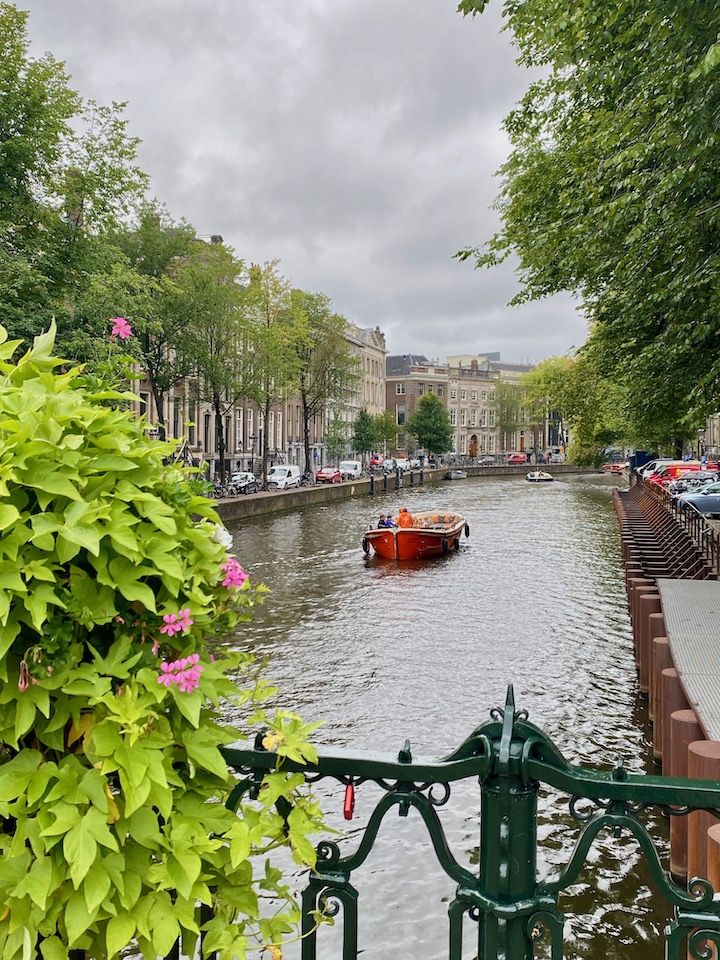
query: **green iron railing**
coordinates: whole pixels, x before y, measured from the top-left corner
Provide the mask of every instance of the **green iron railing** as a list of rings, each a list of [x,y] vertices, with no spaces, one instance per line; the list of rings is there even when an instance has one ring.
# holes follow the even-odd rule
[[[304,772],[308,783],[330,777],[345,785],[348,797],[356,785],[373,781],[385,791],[368,821],[357,849],[345,857],[333,840],[317,844],[317,864],[302,895],[302,960],[316,960],[318,953],[314,912],[339,917],[343,924],[343,960],[356,960],[358,953],[358,894],[351,881],[352,875],[368,858],[385,815],[394,808],[404,817],[413,807],[424,820],[441,868],[458,886],[449,908],[449,960],[462,960],[464,938],[470,930],[479,960],[531,960],[540,941],[546,941],[552,960],[564,957],[563,935],[564,917],[558,906],[559,894],[577,881],[592,845],[602,831],[632,834],[644,856],[655,888],[672,905],[672,918],[665,930],[665,960],[709,960],[720,947],[720,902],[707,879],[691,879],[686,890],[676,884],[662,865],[657,849],[641,817],[651,807],[673,816],[682,816],[699,809],[720,815],[720,783],[627,773],[620,762],[609,772],[569,764],[548,737],[528,720],[527,712],[516,710],[511,686],[503,709],[492,709],[490,720],[479,727],[457,750],[440,761],[420,762],[413,759],[408,742],[396,758],[338,753],[323,754],[316,765],[302,766],[283,760],[283,769]],[[569,796],[570,812],[583,826],[569,860],[559,874],[537,878],[537,800],[541,783],[553,787]],[[475,874],[456,860],[448,846],[437,809],[448,801],[454,782],[477,777],[481,796],[479,870]],[[243,795],[259,791],[264,773],[277,768],[277,755],[262,750],[260,736],[254,749],[223,748],[224,757],[240,778],[228,805],[236,805]],[[279,809],[286,818],[290,809]]]

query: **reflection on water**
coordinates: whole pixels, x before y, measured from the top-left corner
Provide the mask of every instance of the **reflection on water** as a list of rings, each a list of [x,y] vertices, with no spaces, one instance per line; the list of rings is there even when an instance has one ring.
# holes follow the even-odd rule
[[[246,521],[235,530],[235,550],[252,576],[273,588],[270,597],[237,639],[240,647],[271,656],[269,676],[281,689],[278,702],[324,723],[317,742],[396,753],[409,737],[415,756],[440,757],[455,747],[504,700],[506,685],[513,682],[517,704],[554,739],[569,760],[610,767],[620,755],[630,770],[651,769],[648,732],[638,701],[616,526],[607,479],[582,476],[541,486],[503,477],[421,488]],[[416,960],[440,960],[447,955],[446,901],[452,897],[453,885],[438,868],[420,817],[411,813],[407,819],[387,819],[372,854],[355,879],[360,893],[360,937],[364,960],[410,955]],[[588,866],[564,903],[568,956],[631,960],[648,940],[645,956],[659,956],[664,907],[645,887],[647,875],[632,841],[603,839],[592,848]],[[383,513],[404,506],[412,510],[458,510],[470,521],[471,536],[458,553],[419,565],[364,560],[361,548],[362,531]],[[442,809],[443,824],[455,856],[467,863],[477,862],[479,796],[476,783],[454,786],[450,803]],[[567,813],[567,800],[545,792],[541,803],[539,863],[543,875],[566,863],[578,829]],[[355,830],[361,827],[378,798],[371,786],[357,791]],[[342,791],[322,784],[330,822],[341,829]],[[335,931],[322,931],[320,957],[340,956]],[[352,832],[341,844],[349,851],[358,841]]]

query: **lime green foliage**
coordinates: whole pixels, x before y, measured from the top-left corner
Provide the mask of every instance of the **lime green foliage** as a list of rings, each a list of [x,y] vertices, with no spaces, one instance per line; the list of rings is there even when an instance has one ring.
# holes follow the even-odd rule
[[[218,534],[218,518],[208,501],[192,492],[185,469],[163,462],[173,448],[146,438],[143,422],[108,402],[121,395],[90,388],[81,371],[52,358],[54,331],[37,338],[33,349],[14,364],[16,346],[0,327],[0,818],[0,949],[3,958],[31,958],[38,948],[45,960],[62,960],[73,947],[98,958],[114,956],[132,941],[147,958],[168,952],[180,936],[185,954],[192,955],[200,927],[199,904],[210,905],[216,917],[206,924],[205,952],[218,949],[222,957],[241,957],[281,941],[299,917],[289,891],[266,855],[279,844],[288,845],[298,863],[312,863],[313,850],[307,835],[319,821],[315,801],[302,789],[302,777],[275,772],[266,778],[257,801],[243,801],[235,815],[223,806],[234,783],[217,747],[239,737],[237,732],[221,724],[220,703],[259,702],[255,715],[269,727],[265,747],[297,760],[315,755],[305,741],[310,728],[290,713],[266,721],[259,704],[267,694],[248,657],[208,654],[263,596],[235,565],[238,587],[226,586],[228,556]],[[199,684],[160,683],[161,663],[198,655]],[[274,806],[281,797],[293,804],[287,827]],[[274,897],[272,919],[260,918],[259,898]]]

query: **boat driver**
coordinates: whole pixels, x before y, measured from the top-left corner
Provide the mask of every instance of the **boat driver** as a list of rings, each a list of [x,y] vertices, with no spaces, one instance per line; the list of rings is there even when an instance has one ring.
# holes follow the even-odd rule
[[[414,524],[414,518],[405,507],[402,507],[396,520],[396,525],[401,528],[411,528]]]

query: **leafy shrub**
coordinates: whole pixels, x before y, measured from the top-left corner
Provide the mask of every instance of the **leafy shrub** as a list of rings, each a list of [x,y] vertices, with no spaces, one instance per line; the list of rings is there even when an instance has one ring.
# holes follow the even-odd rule
[[[209,654],[262,597],[262,588],[253,588],[236,560],[228,556],[212,505],[193,491],[186,468],[165,463],[171,447],[145,437],[144,424],[114,403],[123,397],[83,381],[83,372],[52,357],[54,330],[36,339],[34,348],[13,364],[17,346],[0,326],[0,852],[0,943],[3,958],[30,958],[38,948],[45,960],[62,960],[70,947],[111,958],[133,941],[146,957],[167,953],[180,936],[184,952],[192,956],[201,925],[199,904],[211,908],[214,916],[204,924],[204,952],[219,950],[222,957],[243,957],[252,937],[255,951],[281,956],[277,945],[297,920],[297,910],[279,873],[263,855],[286,843],[298,862],[312,862],[313,849],[306,835],[319,820],[315,801],[301,789],[302,777],[270,773],[256,801],[245,800],[234,815],[222,805],[234,784],[217,747],[239,736],[221,722],[220,703],[261,701],[265,693],[249,657]],[[309,728],[289,713],[274,717],[266,745],[297,760],[313,755],[305,741]],[[282,901],[271,919],[261,916],[259,894]],[[287,826],[274,807],[281,796],[293,805]]]

